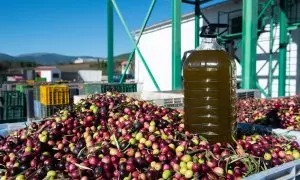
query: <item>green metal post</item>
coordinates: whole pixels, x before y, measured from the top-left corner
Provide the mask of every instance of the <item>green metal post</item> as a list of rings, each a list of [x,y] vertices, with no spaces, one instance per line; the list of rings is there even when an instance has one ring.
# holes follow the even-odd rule
[[[269,45],[269,65],[268,82],[268,93],[269,97],[272,97],[272,92],[273,76],[273,67],[272,63],[273,57],[273,49],[274,39],[273,35],[274,29],[274,1],[272,1],[271,11],[270,24],[270,28]]]
[[[107,54],[107,66],[108,82],[111,83],[113,82],[114,66],[114,61],[113,63],[114,57],[114,40],[113,15],[113,6],[111,0],[107,0],[107,49],[108,47]]]
[[[181,80],[181,0],[172,0],[172,90],[182,89]]]
[[[137,44],[136,44],[134,39],[131,34],[129,29],[120,11],[120,10],[117,5],[115,1],[116,0],[111,0],[114,7],[124,27],[126,31],[128,36],[132,42],[134,46],[134,47],[137,51],[139,56],[140,56],[141,60],[145,67],[151,79],[154,84],[155,88],[156,86],[157,91],[160,91],[160,88],[157,83],[154,77],[145,60],[142,54],[137,46]]]
[[[152,0],[152,2],[148,11],[145,19],[142,26],[140,33],[136,42],[137,46],[138,45],[141,37],[147,24],[149,19],[151,15],[157,0]],[[120,80],[120,83],[123,83],[124,81],[125,76],[127,71],[128,71],[129,66],[131,63],[136,50],[136,48],[134,48],[129,57],[126,65],[125,70]]]
[[[258,0],[243,0],[243,29],[242,34],[243,32],[242,41],[242,88],[245,89],[255,89],[256,87],[256,55],[257,33],[257,24],[258,4]]]
[[[286,0],[280,0],[280,38],[279,42],[280,46],[279,53],[279,77],[278,92],[279,92],[278,96],[285,96],[286,69],[286,55],[287,49],[286,51],[287,45],[287,26],[288,28],[287,20],[286,11],[285,13],[286,7]]]
[[[289,59],[287,59],[288,63],[289,63],[288,66],[288,74],[287,72],[288,80],[287,84],[288,88],[288,96],[292,95],[291,94],[291,58],[290,60],[291,56],[291,46],[289,46],[289,50],[288,51],[289,55]],[[289,32],[288,35],[288,43],[289,45],[292,41],[291,32]]]
[[[200,5],[199,0],[196,0],[195,9],[195,48],[197,48],[198,47],[200,43],[199,40],[200,24]]]

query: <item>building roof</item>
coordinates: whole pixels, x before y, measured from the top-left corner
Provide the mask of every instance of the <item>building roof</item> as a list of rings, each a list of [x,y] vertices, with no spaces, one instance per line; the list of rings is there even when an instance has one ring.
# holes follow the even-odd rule
[[[127,65],[127,61],[122,61],[121,65],[122,64],[123,65]]]
[[[36,70],[50,70],[57,69],[57,67],[55,66],[39,66],[34,69]]]
[[[207,11],[213,7],[225,4],[234,1],[238,1],[236,0],[213,0],[203,4],[201,7],[201,11],[203,12]],[[151,25],[146,27],[144,30],[144,33],[147,32],[158,29],[158,28],[167,27],[171,26],[172,22],[172,19],[168,19]],[[183,14],[181,19],[182,19],[183,22],[187,22],[193,20],[194,20],[194,12],[188,12],[190,13]],[[137,30],[132,33],[136,35],[140,33],[140,30]]]
[[[59,65],[57,66],[59,70],[60,68],[61,72],[78,72],[80,70],[99,70],[99,68],[95,67],[91,67],[90,63],[82,63],[78,64],[73,64]]]

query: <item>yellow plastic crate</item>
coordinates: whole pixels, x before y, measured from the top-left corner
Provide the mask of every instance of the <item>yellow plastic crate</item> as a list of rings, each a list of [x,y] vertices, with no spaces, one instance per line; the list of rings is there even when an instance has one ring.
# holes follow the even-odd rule
[[[36,82],[33,80],[26,80],[26,83],[29,84],[34,84]]]
[[[69,87],[65,85],[41,85],[40,88],[40,100],[41,104],[46,105],[60,105],[69,104]]]

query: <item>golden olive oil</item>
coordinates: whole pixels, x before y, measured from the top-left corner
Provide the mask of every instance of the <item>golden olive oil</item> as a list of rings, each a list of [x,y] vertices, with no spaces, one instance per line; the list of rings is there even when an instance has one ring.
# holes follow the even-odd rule
[[[183,65],[183,75],[184,97],[185,124],[185,128],[192,133],[197,133],[205,137],[211,142],[232,142],[232,137],[234,129],[235,115],[236,88],[235,67],[235,63],[228,53],[222,50],[195,50],[188,56]]]

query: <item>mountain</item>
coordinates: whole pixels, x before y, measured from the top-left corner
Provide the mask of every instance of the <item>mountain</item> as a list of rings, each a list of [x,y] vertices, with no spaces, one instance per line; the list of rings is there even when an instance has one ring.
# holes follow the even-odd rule
[[[1,53],[0,54],[0,60],[3,61],[7,61],[16,60],[16,58],[7,54]]]
[[[70,56],[53,53],[37,53],[23,54],[16,56],[12,56],[2,53],[0,53],[0,61],[9,61],[13,60],[18,61],[33,61],[41,65],[49,65],[64,64],[68,64],[72,62],[76,59],[78,58],[82,58],[87,59],[85,58],[92,59],[96,59],[100,57],[84,56]],[[99,58],[102,59],[104,58]]]
[[[98,61],[96,59],[104,60],[108,60],[106,58],[89,56],[71,56],[53,53],[37,53],[23,54],[16,56],[12,56],[7,54],[1,53],[0,54],[0,61],[33,61],[41,65],[51,65],[64,64],[68,64],[74,62],[75,59],[79,58],[88,59],[90,63],[92,58],[96,60],[94,61]],[[123,54],[117,55],[113,58],[115,62],[127,61],[128,57],[129,57],[130,53],[125,53]]]
[[[84,56],[70,56],[53,53],[33,53],[29,54],[23,54],[16,57],[20,60],[31,60],[37,62],[38,64],[47,65],[66,64],[68,64],[72,62],[76,59],[78,58],[82,58],[87,59],[85,58],[92,59],[97,59],[100,57]],[[100,59],[102,59],[101,57]]]
[[[127,61],[130,55],[130,53],[123,53],[125,54],[121,54],[114,57],[114,61],[118,61],[116,62],[121,61]],[[134,57],[133,58],[134,60]]]

